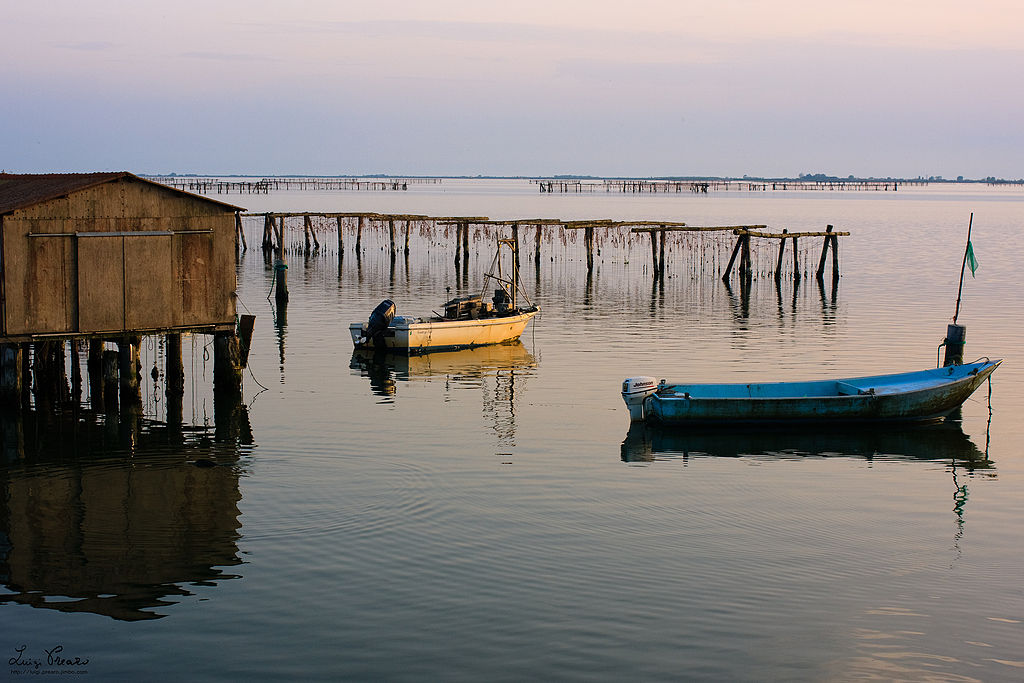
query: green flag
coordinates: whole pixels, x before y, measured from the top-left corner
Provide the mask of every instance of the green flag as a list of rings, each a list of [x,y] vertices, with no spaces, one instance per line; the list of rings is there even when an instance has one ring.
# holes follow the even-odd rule
[[[966,262],[972,273],[972,278],[975,277],[975,273],[979,266],[979,264],[975,256],[971,242],[968,241],[966,253]]]

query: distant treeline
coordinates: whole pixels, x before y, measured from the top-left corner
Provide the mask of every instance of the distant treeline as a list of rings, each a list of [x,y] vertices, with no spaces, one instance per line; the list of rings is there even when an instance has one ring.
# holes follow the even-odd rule
[[[400,178],[409,179],[512,179],[535,180],[549,179],[564,180],[596,180],[699,181],[810,182],[922,182],[947,183],[1024,184],[1024,179],[1008,179],[991,176],[972,180],[961,175],[954,179],[941,176],[895,177],[862,177],[851,175],[843,177],[821,173],[800,174],[796,177],[737,176],[600,176],[581,174],[559,174],[539,176],[517,175],[513,176],[493,175],[420,175],[370,174],[222,174],[177,173],[156,174],[170,178],[245,178],[262,177],[285,178],[329,178],[384,179]]]

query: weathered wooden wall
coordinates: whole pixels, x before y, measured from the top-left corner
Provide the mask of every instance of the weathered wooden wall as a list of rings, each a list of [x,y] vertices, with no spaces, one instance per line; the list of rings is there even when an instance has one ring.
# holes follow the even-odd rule
[[[3,309],[1,337],[13,338],[45,334],[73,334],[159,331],[167,329],[233,325],[235,317],[235,216],[231,207],[127,177],[12,212],[2,218]]]

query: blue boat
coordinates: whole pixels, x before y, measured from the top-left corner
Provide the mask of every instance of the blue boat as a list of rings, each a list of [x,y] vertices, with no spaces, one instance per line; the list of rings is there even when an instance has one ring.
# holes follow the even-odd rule
[[[738,384],[695,384],[659,382],[654,377],[633,377],[623,381],[622,396],[630,412],[631,420],[674,425],[710,425],[734,423],[853,423],[876,422],[924,422],[942,419],[955,410],[985,381],[1002,361],[986,359],[968,364],[956,365],[913,372],[832,380]]]

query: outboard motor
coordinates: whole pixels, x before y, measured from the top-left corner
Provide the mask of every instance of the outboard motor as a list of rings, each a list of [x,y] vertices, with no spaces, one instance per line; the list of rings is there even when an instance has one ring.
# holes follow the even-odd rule
[[[630,414],[631,421],[641,421],[645,420],[644,409],[644,402],[647,397],[655,393],[658,388],[658,381],[655,377],[642,376],[624,379],[621,394]]]
[[[383,300],[373,311],[370,316],[366,329],[366,338],[373,340],[375,346],[379,348],[383,347],[383,332],[390,324],[394,318],[397,309],[395,303],[390,300]]]

